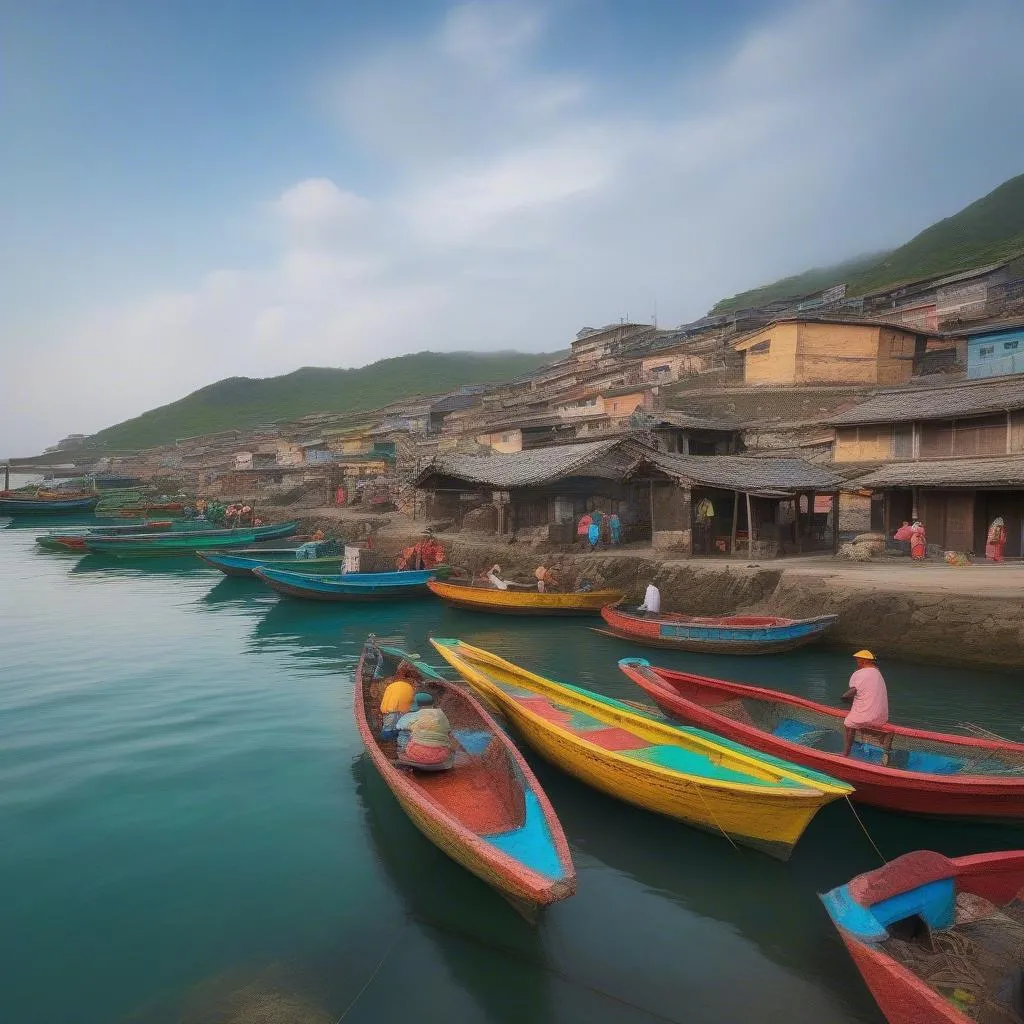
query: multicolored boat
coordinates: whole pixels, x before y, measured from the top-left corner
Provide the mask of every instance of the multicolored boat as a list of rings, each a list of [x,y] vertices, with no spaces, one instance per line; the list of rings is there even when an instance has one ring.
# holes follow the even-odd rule
[[[190,554],[202,549],[217,549],[249,546],[258,541],[287,537],[297,532],[299,525],[298,521],[294,520],[283,523],[264,526],[221,529],[179,529],[164,533],[134,536],[86,537],[85,544],[87,552],[125,558]]]
[[[545,794],[517,748],[474,696],[404,651],[377,644],[372,637],[366,643],[357,670],[353,706],[358,730],[371,760],[405,812],[422,833],[450,857],[498,891],[526,916],[575,893],[576,876],[564,832]],[[412,665],[418,676],[417,688],[428,690],[449,720],[458,748],[453,766],[445,771],[419,772],[398,766],[395,742],[381,740],[380,700],[386,682],[402,662]]]
[[[243,548],[236,551],[224,552],[219,551],[197,552],[198,557],[211,566],[230,576],[254,576],[254,569],[263,568],[279,569],[309,575],[337,575],[342,573],[344,555],[340,552],[323,556],[304,558],[296,556],[297,548],[273,548],[267,549]]]
[[[850,757],[843,756],[843,719],[848,712],[777,691],[650,666],[646,659],[628,658],[619,662],[620,669],[672,717],[687,724],[709,730],[760,751],[824,772],[854,785],[857,801],[911,813],[969,818],[1024,820],[1024,744],[1003,740],[938,733],[889,724],[893,736],[888,765],[882,765],[883,748],[867,743],[855,743]]]
[[[86,550],[85,543],[87,538],[91,536],[101,537],[143,534],[165,532],[173,528],[171,521],[155,521],[143,523],[103,527],[93,527],[82,530],[53,530],[36,538],[37,544],[45,549],[54,551],[82,553]]]
[[[545,678],[459,640],[434,638],[430,641],[446,661],[487,700],[503,712],[525,741],[548,760],[582,781],[614,797],[771,854],[784,861],[820,807],[851,792],[850,786],[820,773],[767,756],[699,730],[683,728],[614,699]]]
[[[837,623],[839,616],[832,614],[805,619],[792,619],[768,616],[742,615],[702,617],[671,613],[643,616],[632,614],[611,605],[601,608],[601,614],[610,631],[616,635],[645,645],[704,653],[759,654],[787,651],[819,640]]]
[[[554,616],[598,613],[604,605],[621,600],[624,596],[621,591],[599,590],[567,592],[507,589],[502,590],[486,585],[446,582],[435,580],[428,584],[430,591],[449,605],[465,609],[487,612],[521,615],[543,615]]]
[[[1024,1013],[1024,850],[949,858],[931,851],[910,852],[823,895],[821,899],[853,960],[889,1024],[959,1024],[1022,1021]]]
[[[69,497],[43,497],[31,498],[14,496],[14,492],[10,492],[5,496],[0,498],[0,516],[35,515],[61,513],[82,513],[91,512],[101,499],[100,495]]]
[[[312,575],[266,567],[253,568],[253,575],[280,593],[293,597],[322,601],[362,601],[424,596],[427,592],[427,585],[435,573],[436,569],[374,573],[357,573],[330,575]]]

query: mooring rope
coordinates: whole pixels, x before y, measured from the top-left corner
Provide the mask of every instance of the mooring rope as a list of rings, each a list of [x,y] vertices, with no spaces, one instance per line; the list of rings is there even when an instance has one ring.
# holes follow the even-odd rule
[[[700,787],[695,784],[691,784],[693,788],[699,797],[707,812],[716,826],[733,847],[735,850],[739,851],[739,847],[729,834],[721,825],[706,801]]]
[[[860,826],[865,835],[884,865],[889,862],[882,853],[870,834],[857,812],[848,794],[845,799],[855,819]]]
[[[354,1007],[376,978],[384,964],[396,947],[405,930],[408,921],[406,920],[395,936],[385,952],[378,962],[362,987],[339,1017],[334,1024],[340,1024]]]

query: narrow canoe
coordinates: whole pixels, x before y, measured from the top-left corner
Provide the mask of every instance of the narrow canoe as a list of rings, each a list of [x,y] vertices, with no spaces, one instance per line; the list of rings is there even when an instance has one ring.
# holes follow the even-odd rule
[[[851,791],[849,786],[826,776],[761,754],[698,730],[677,727],[613,699],[531,673],[488,652],[454,639],[431,639],[435,648],[484,698],[499,707],[526,742],[554,764],[584,782],[612,796],[710,832],[723,833],[733,840],[785,860],[819,808]]]
[[[85,543],[87,551],[124,558],[186,554],[202,549],[217,549],[249,546],[258,541],[286,537],[297,532],[298,520],[284,523],[250,528],[218,529],[181,529],[165,533],[137,536],[87,537]]]
[[[972,1021],[1018,1021],[1022,1019],[1021,975],[1024,964],[1024,851],[1018,850],[948,858],[932,851],[914,851],[822,895],[822,901],[858,970],[890,1024],[968,1024]]]
[[[211,566],[230,576],[253,576],[256,568],[270,568],[290,571],[307,575],[337,575],[342,573],[343,565],[343,555],[339,554],[321,557],[304,559],[297,558],[293,551],[270,551],[263,554],[252,554],[244,548],[237,552],[197,552],[198,557]]]
[[[379,573],[360,573],[329,575],[311,575],[265,567],[257,567],[252,571],[255,576],[280,593],[293,597],[323,601],[362,601],[425,596],[427,585],[436,570],[399,571]]]
[[[37,544],[47,550],[85,552],[85,539],[90,536],[104,537],[109,536],[132,535],[161,532],[168,530],[173,526],[170,521],[157,521],[149,523],[103,527],[96,527],[83,531],[52,531],[36,538]]]
[[[374,765],[412,822],[443,852],[498,891],[527,916],[576,892],[576,875],[563,829],[543,790],[516,747],[475,697],[422,663],[396,649],[377,645],[371,637],[365,646],[358,666],[353,706],[359,734]],[[413,664],[420,676],[417,688],[429,690],[448,718],[460,747],[453,768],[439,772],[418,772],[397,767],[395,742],[380,740],[381,719],[379,704],[385,681],[403,660]]]
[[[848,712],[780,692],[651,666],[645,659],[625,659],[619,662],[621,670],[650,696],[667,714],[685,723],[713,731],[732,740],[847,781],[855,787],[855,800],[908,813],[989,819],[1024,819],[1024,744],[926,731],[889,724],[894,735],[888,767],[881,764],[882,748],[869,744],[855,744],[852,757],[843,757],[843,719]]]
[[[833,614],[804,619],[791,619],[767,616],[745,615],[701,617],[670,613],[646,617],[626,612],[616,607],[607,606],[601,609],[601,614],[610,630],[617,635],[650,646],[707,653],[758,654],[786,651],[819,640],[837,623],[839,617]]]
[[[55,498],[34,499],[7,497],[0,498],[0,516],[6,515],[13,516],[17,515],[89,512],[100,502],[100,495],[96,496],[69,498],[65,499]]]
[[[446,603],[460,608],[488,612],[521,615],[556,615],[597,614],[604,605],[623,599],[623,593],[611,590],[596,590],[580,592],[543,592],[520,590],[501,590],[487,586],[451,583],[434,580],[428,584],[431,591]]]

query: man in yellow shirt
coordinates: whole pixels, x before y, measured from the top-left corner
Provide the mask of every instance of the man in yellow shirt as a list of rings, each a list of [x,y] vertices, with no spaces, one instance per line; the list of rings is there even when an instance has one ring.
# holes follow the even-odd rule
[[[414,678],[412,669],[404,661],[399,667],[395,675],[386,687],[381,698],[380,711],[383,717],[381,733],[381,740],[392,740],[397,738],[396,724],[399,718],[410,710],[414,702],[415,692],[410,678]]]

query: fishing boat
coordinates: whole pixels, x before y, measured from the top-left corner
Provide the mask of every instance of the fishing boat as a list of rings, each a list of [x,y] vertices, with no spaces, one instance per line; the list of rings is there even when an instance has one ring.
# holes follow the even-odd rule
[[[760,654],[786,651],[821,639],[838,621],[838,616],[833,614],[804,619],[792,619],[768,616],[744,615],[701,617],[670,613],[640,616],[609,605],[600,610],[610,633],[645,645],[705,653]]]
[[[358,573],[327,575],[307,575],[301,572],[289,571],[266,567],[253,568],[253,575],[280,593],[293,597],[322,601],[362,601],[424,596],[427,592],[427,585],[436,570],[397,571],[377,573]]]
[[[674,719],[708,730],[771,755],[793,761],[852,783],[859,802],[911,813],[982,819],[1024,819],[1024,744],[993,738],[954,735],[891,725],[892,742],[887,765],[882,763],[886,751],[871,743],[855,743],[849,756],[842,756],[845,711],[785,693],[651,666],[645,659],[628,658],[619,662],[620,669]]]
[[[1018,850],[949,858],[931,851],[910,852],[823,895],[821,899],[851,957],[889,1024],[968,1024],[973,1021],[1009,1022],[1024,1020],[1024,851]]]
[[[69,497],[17,497],[14,492],[9,492],[0,499],[0,516],[32,515],[62,513],[82,513],[91,511],[100,500],[100,495]]]
[[[253,576],[256,568],[271,568],[309,575],[337,575],[342,573],[343,554],[339,553],[331,555],[311,558],[298,558],[294,549],[280,549],[257,553],[258,549],[243,548],[237,551],[223,552],[219,551],[197,552],[197,556],[209,565],[230,576]]]
[[[499,708],[528,744],[557,766],[586,783],[614,797],[710,832],[722,833],[734,843],[747,845],[785,860],[815,814],[824,805],[851,792],[850,786],[827,776],[762,754],[699,730],[683,728],[617,700],[534,674],[490,653],[455,639],[430,640],[445,660],[487,700]]]
[[[295,520],[266,526],[217,529],[180,529],[156,534],[98,537],[86,536],[85,547],[88,552],[127,558],[189,554],[201,549],[218,549],[250,546],[256,542],[290,536],[298,530],[299,522]]]
[[[71,551],[81,553],[86,550],[85,543],[87,537],[94,536],[100,537],[130,535],[164,532],[173,528],[172,522],[168,520],[104,527],[92,527],[85,530],[52,530],[36,538],[37,544],[45,549],[64,552]]]
[[[428,585],[429,589],[445,603],[459,608],[487,612],[520,615],[546,615],[551,616],[585,614],[597,614],[604,605],[623,599],[622,591],[598,590],[567,592],[507,589],[503,590],[487,585],[468,583],[457,583],[433,580]]]
[[[563,829],[541,786],[511,740],[474,696],[422,662],[398,649],[377,644],[371,636],[364,648],[357,670],[353,705],[358,730],[371,760],[409,818],[443,852],[498,891],[527,916],[575,893],[576,875]],[[418,676],[417,688],[429,691],[450,722],[458,748],[453,766],[445,771],[419,772],[398,765],[396,743],[379,739],[382,724],[379,706],[385,682],[403,662],[412,666]]]

